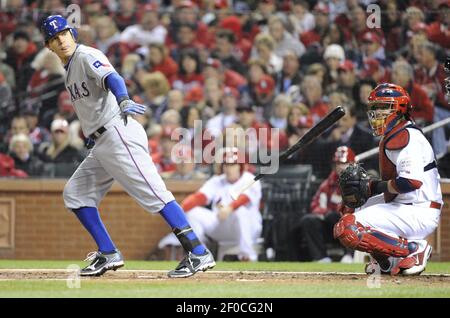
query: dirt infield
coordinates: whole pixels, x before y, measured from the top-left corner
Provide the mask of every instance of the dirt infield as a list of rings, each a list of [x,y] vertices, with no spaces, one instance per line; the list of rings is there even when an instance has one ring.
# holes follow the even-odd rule
[[[337,282],[366,280],[368,276],[361,273],[317,272],[284,272],[262,271],[212,271],[200,273],[188,279],[200,281],[228,282],[233,281],[243,281],[256,282],[258,281],[288,283],[302,282],[306,281],[311,283],[318,282]],[[65,280],[76,272],[60,269],[0,269],[0,281],[11,280]],[[108,272],[101,277],[82,277],[81,280],[105,280],[118,281],[122,280],[133,281],[178,281],[182,282],[186,279],[179,279],[167,278],[167,271],[155,270],[119,270],[115,272]],[[398,276],[394,277],[388,276],[382,276],[384,281],[400,284],[400,283],[415,282],[430,283],[440,285],[450,285],[450,274],[437,274],[427,273],[420,276]]]

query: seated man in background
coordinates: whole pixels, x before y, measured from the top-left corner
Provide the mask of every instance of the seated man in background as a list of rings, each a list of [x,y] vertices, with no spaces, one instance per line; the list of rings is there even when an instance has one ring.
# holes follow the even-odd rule
[[[311,213],[304,215],[300,221],[300,234],[306,244],[311,260],[324,263],[328,263],[333,260],[327,256],[327,250],[326,243],[333,241],[333,227],[339,220],[341,216],[339,209],[342,200],[338,182],[338,176],[349,164],[355,162],[355,155],[352,149],[346,146],[341,146],[337,148],[333,158],[333,164],[334,168],[326,180],[324,180],[315,194],[311,203]],[[345,254],[340,261],[347,264],[352,262],[352,255],[351,250],[346,250]]]
[[[72,164],[72,169],[70,169],[66,166],[61,166],[61,169],[55,168],[55,177],[66,177],[70,176],[78,165],[83,161],[83,157],[79,151],[70,144],[69,131],[69,123],[64,119],[55,119],[51,124],[51,131],[52,141],[49,143],[42,143],[40,151],[42,160],[47,163],[64,164]]]
[[[208,237],[219,242],[231,242],[239,245],[240,252],[238,258],[242,261],[257,261],[258,256],[253,247],[262,230],[262,217],[259,210],[261,195],[261,186],[259,181],[233,201],[229,193],[230,189],[239,189],[247,181],[254,178],[254,175],[246,171],[245,160],[234,146],[224,149],[222,168],[222,174],[214,176],[210,179],[195,193],[187,197],[181,204],[188,220],[201,242],[205,243]],[[158,243],[160,249],[170,245],[178,246],[179,242],[171,232]],[[211,211],[203,206],[211,205]]]

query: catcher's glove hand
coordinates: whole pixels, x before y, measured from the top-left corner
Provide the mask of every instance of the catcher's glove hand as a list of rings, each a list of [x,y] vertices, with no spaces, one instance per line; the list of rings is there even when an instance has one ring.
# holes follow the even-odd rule
[[[344,204],[348,207],[354,209],[362,206],[367,200],[371,196],[370,185],[370,178],[364,168],[363,168],[358,164],[351,164],[340,174],[338,182],[341,190],[342,198]]]

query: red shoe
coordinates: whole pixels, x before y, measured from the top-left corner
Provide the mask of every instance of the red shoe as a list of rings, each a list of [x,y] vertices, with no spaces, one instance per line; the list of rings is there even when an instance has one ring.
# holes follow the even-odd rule
[[[416,250],[409,255],[398,263],[391,272],[392,275],[402,274],[403,275],[419,275],[425,270],[428,259],[431,257],[432,252],[432,248],[426,240],[419,240],[413,242],[417,244]]]

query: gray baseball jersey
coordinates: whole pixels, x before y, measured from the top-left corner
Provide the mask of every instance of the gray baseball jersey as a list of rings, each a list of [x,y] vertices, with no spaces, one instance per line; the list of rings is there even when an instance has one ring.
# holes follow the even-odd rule
[[[97,207],[115,180],[145,209],[150,212],[159,212],[166,204],[174,199],[172,193],[168,191],[151,158],[148,149],[148,140],[144,128],[137,121],[130,117],[126,124],[121,116],[121,112],[114,95],[106,88],[104,82],[107,76],[115,71],[104,54],[97,50],[80,44],[66,66],[66,87],[70,94],[84,134],[88,136],[101,127],[107,128],[95,141],[95,145],[66,184],[63,195],[66,207],[70,209],[77,209],[81,207]]]
[[[88,136],[115,117],[121,113],[115,97],[109,90],[105,88],[105,82],[106,77],[115,71],[114,67],[110,64],[106,56],[100,51],[94,48],[82,45],[78,45],[66,68],[65,86],[70,94],[73,105],[81,124],[84,135]]]

